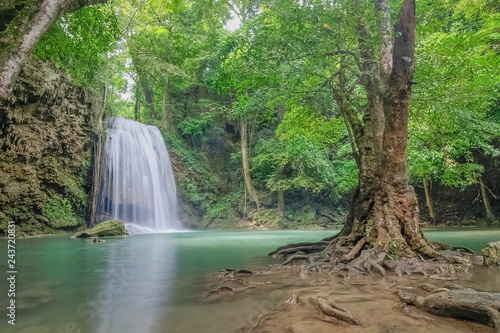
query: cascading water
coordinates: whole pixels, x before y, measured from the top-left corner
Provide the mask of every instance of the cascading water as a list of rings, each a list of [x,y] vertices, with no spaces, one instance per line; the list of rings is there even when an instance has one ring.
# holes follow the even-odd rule
[[[104,147],[99,194],[98,214],[107,216],[111,218],[123,220],[127,229],[131,233],[148,233],[174,231],[183,229],[178,217],[176,190],[170,159],[162,136],[156,127],[142,124],[135,121],[118,117],[113,117],[108,120],[108,131]]]

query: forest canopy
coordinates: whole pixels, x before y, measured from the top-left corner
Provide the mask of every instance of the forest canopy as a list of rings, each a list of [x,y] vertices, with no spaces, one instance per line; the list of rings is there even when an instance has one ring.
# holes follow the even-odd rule
[[[299,202],[319,202],[337,207],[336,212],[345,216],[347,201],[359,183],[361,151],[356,142],[356,123],[365,124],[364,114],[371,102],[367,83],[372,75],[370,61],[380,62],[385,55],[376,53],[380,46],[401,36],[386,33],[397,23],[400,1],[294,0],[227,0],[199,1],[175,0],[83,2],[80,10],[61,0],[54,20],[34,49],[34,55],[53,62],[72,76],[76,83],[102,94],[106,102],[106,114],[123,116],[160,127],[173,153],[187,168],[180,180],[181,195],[209,220],[232,214],[247,214],[262,207],[277,207],[278,216],[307,223],[309,209],[301,209]],[[417,2],[414,73],[411,79],[412,96],[409,108],[408,174],[412,184],[425,189],[433,183],[460,189],[475,185],[482,189],[482,201],[496,200],[498,179],[485,179],[485,160],[498,160],[500,127],[500,4],[493,0],[430,0]],[[28,0],[15,7],[11,1],[5,1],[4,17],[28,7]],[[7,23],[0,32],[1,41],[6,43],[10,37]],[[488,219],[495,221],[494,211],[485,207]],[[432,198],[428,198],[428,210],[434,220]],[[388,4],[379,8],[374,16],[374,4]],[[238,206],[246,207],[242,213],[235,212]]]

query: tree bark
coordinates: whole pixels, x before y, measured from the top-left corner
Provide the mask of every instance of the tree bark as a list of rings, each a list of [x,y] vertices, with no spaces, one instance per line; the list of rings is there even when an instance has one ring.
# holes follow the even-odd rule
[[[358,186],[352,198],[350,211],[345,225],[339,236],[349,237],[354,243],[366,236],[370,246],[386,252],[391,244],[397,243],[399,251],[410,254],[416,251],[428,256],[433,256],[437,254],[428,244],[420,229],[419,223],[420,219],[416,195],[409,184],[406,171],[407,163],[407,145],[409,104],[411,92],[411,80],[414,72],[415,14],[415,0],[404,0],[394,30],[394,45],[391,44],[392,39],[388,25],[390,21],[389,8],[385,0],[374,0],[374,9],[379,27],[379,40],[378,53],[372,42],[373,38],[363,18],[359,21],[357,29],[360,56],[358,60],[360,71],[360,80],[366,92],[367,104],[362,123],[359,128],[353,127],[359,161]],[[344,107],[347,116],[354,120],[353,110]],[[357,5],[362,5],[362,1],[356,1]]]
[[[134,114],[134,118],[136,121],[140,121],[140,97],[139,88],[137,87],[135,87],[135,97]]]
[[[248,142],[248,125],[245,120],[241,120],[240,125],[241,146],[242,158],[242,166],[244,179],[246,188],[251,200],[255,203],[257,210],[259,210],[259,200],[257,192],[254,187],[252,181],[250,171],[249,161]]]
[[[277,193],[278,217],[284,218],[285,216],[285,205],[284,192],[283,188],[278,188]],[[280,169],[278,171],[278,180],[282,180],[283,176],[283,169],[281,166]]]
[[[108,0],[27,0],[23,1],[1,0],[0,5],[0,16],[3,20],[0,24],[0,100],[7,99],[12,92],[12,88],[15,83],[24,63],[44,34],[57,18],[64,13],[69,13],[90,5],[106,2]]]
[[[496,220],[496,218],[489,201],[486,187],[484,184],[482,177],[479,178],[480,183],[480,187],[481,195],[485,210],[486,218],[489,223],[490,224]]]
[[[278,215],[280,218],[284,218],[286,209],[285,203],[284,192],[283,188],[279,188],[277,191],[277,199],[278,211]],[[276,113],[278,121],[278,124],[282,122],[284,118],[285,107],[281,105],[276,108]],[[283,176],[284,166],[281,165],[278,167],[277,178],[280,182],[283,178]]]
[[[146,104],[148,110],[149,118],[151,119],[155,119],[156,115],[154,103],[154,96],[153,91],[146,76],[140,75],[139,79],[143,94],[145,98]]]
[[[172,113],[170,103],[168,84],[168,79],[165,79],[164,87],[163,91],[162,110],[162,123],[164,128],[166,129],[170,128],[172,121]]]
[[[428,210],[429,214],[435,225],[436,223],[436,214],[434,210],[432,199],[430,195],[428,180],[427,180],[424,176],[422,180],[423,182],[424,191],[426,202],[426,203]]]

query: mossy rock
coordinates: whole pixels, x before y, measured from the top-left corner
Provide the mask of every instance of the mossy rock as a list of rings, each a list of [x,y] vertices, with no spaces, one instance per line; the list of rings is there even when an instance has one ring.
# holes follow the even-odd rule
[[[481,250],[482,253],[484,258],[484,262],[486,266],[493,267],[500,267],[500,241],[495,241],[497,242],[492,242],[488,243],[488,246]]]
[[[125,236],[130,235],[124,225],[123,221],[117,220],[109,220],[98,224],[92,228],[79,232],[72,236],[72,238],[79,238],[100,237]]]

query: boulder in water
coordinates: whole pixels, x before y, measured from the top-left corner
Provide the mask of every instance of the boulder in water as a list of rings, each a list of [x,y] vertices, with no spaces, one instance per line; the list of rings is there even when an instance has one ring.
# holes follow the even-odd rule
[[[123,221],[117,220],[109,220],[98,224],[92,228],[79,232],[72,236],[72,238],[83,238],[98,237],[121,236],[128,236],[129,234],[127,230],[124,225]]]
[[[495,241],[497,242],[492,242],[488,243],[488,246],[481,250],[482,253],[484,258],[484,262],[486,266],[493,267],[500,267],[500,241]]]

